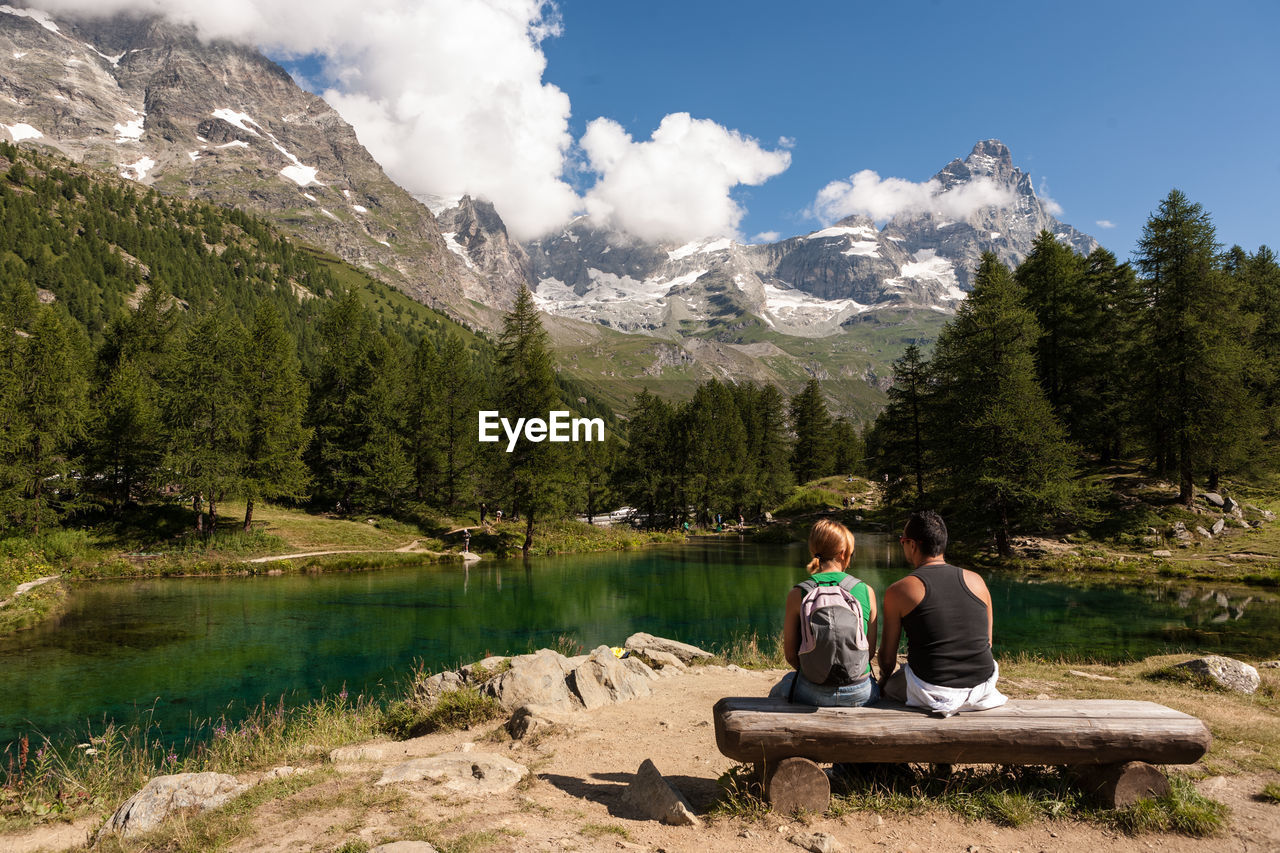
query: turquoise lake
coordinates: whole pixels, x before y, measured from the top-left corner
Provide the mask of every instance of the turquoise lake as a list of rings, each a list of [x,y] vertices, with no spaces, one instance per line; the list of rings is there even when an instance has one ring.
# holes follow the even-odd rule
[[[183,739],[194,722],[222,716],[234,720],[259,701],[297,703],[345,688],[352,693],[377,691],[402,679],[418,660],[434,671],[495,654],[552,646],[564,635],[589,649],[601,644],[618,645],[637,630],[717,649],[741,634],[775,637],[781,628],[782,602],[790,586],[804,577],[804,546],[767,547],[728,541],[617,553],[506,561],[337,574],[94,582],[74,588],[68,613],[57,623],[0,640],[0,743],[26,731],[61,738],[112,718],[127,722],[152,713],[165,737]],[[1136,589],[1067,585],[997,573],[987,577],[996,613],[996,656],[1022,652],[1113,660],[1172,651],[1202,650],[1254,659],[1280,653],[1280,601],[1271,593],[1254,590],[1152,583]],[[906,572],[895,538],[860,533],[855,572],[879,592]]]

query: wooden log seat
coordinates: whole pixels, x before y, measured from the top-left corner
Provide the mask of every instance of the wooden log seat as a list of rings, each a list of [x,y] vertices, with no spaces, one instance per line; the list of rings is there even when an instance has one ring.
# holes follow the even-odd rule
[[[1115,807],[1168,792],[1167,780],[1151,764],[1192,764],[1207,752],[1212,738],[1201,720],[1152,702],[1117,700],[1012,700],[998,708],[943,718],[920,709],[889,703],[860,708],[819,708],[792,704],[782,699],[734,697],[721,699],[713,708],[717,747],[727,757],[757,766],[765,775],[765,793],[774,804],[824,811],[830,792],[817,777],[819,762],[969,764],[1079,765],[1089,786],[1107,806]],[[787,793],[802,788],[801,797]]]

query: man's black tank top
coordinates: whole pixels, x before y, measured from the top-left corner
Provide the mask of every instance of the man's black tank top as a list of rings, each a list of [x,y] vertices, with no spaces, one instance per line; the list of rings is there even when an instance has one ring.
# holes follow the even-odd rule
[[[988,607],[968,589],[964,582],[962,569],[943,563],[920,567],[911,574],[924,584],[926,592],[923,600],[901,619],[908,641],[908,662],[914,674],[927,683],[948,687],[973,687],[990,679],[995,666],[988,640]]]

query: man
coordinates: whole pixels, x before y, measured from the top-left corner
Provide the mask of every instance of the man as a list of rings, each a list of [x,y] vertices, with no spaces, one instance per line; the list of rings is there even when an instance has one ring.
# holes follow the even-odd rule
[[[995,688],[999,670],[992,656],[993,612],[989,591],[979,574],[946,563],[947,530],[943,519],[932,510],[912,513],[900,537],[903,553],[915,571],[887,588],[881,607],[883,638],[878,657],[883,695],[889,699],[949,716],[960,711],[983,710],[1003,704],[1008,699]],[[895,674],[901,631],[906,630],[909,662]]]

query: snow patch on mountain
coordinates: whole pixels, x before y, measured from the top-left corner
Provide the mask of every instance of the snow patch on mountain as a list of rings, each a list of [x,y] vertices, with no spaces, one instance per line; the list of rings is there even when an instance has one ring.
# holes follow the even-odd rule
[[[668,251],[668,258],[673,261],[681,260],[696,254],[704,254],[728,250],[734,245],[733,241],[727,238],[721,238],[709,241],[697,241],[688,243],[674,250]]]
[[[247,125],[251,124],[262,127],[247,114],[226,108],[218,108],[211,113],[213,117],[220,119],[238,128],[246,131],[255,135],[259,135],[258,131]]]
[[[463,260],[468,269],[475,269],[475,265],[466,250],[457,240],[457,236],[456,232],[443,232],[441,236],[444,238],[447,248],[452,252]]]
[[[0,5],[0,13],[32,19],[43,27],[51,32],[61,35],[60,29],[48,14],[39,10],[18,9],[8,5]]]
[[[146,178],[148,172],[157,165],[154,159],[144,156],[133,164],[120,164],[121,172],[121,176],[128,179],[140,182]]]
[[[20,122],[13,125],[0,125],[9,132],[13,142],[18,142],[29,139],[36,139],[43,138],[44,134],[30,124]]]
[[[144,133],[145,115],[144,117],[122,123],[115,123],[114,128],[117,135],[115,140],[118,144],[131,142],[140,140]]]
[[[959,287],[954,262],[937,255],[936,250],[926,249],[915,253],[913,261],[902,266],[901,273],[903,277],[933,284],[940,288],[942,298],[949,300],[963,300],[966,294]]]

